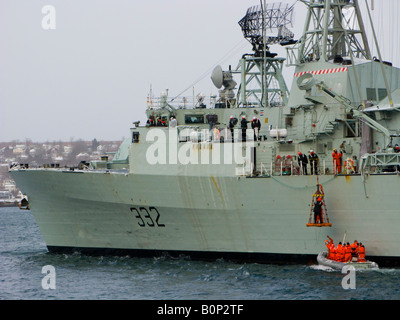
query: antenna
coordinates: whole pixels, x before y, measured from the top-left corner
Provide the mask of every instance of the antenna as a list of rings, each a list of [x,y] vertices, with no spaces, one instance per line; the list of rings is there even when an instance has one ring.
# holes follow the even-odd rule
[[[245,106],[252,102],[248,101],[248,97],[256,100],[256,104],[263,107],[279,106],[286,103],[288,99],[288,90],[282,75],[282,67],[285,59],[276,57],[278,54],[269,52],[269,46],[276,44],[284,45],[295,44],[294,35],[288,28],[293,27],[294,5],[290,5],[285,3],[271,3],[267,4],[265,0],[259,5],[250,7],[247,11],[245,16],[239,21],[244,37],[253,45],[254,54],[243,55],[240,66],[242,79],[238,96],[238,101]],[[250,89],[250,83],[253,79],[257,89]],[[255,65],[260,73],[255,73],[253,69]]]
[[[239,23],[245,38],[253,45],[253,50],[261,55],[265,45],[268,51],[270,45],[279,43],[282,45],[297,43],[293,40],[295,35],[288,28],[293,26],[294,5],[290,6],[289,4],[279,3],[268,3],[268,4],[253,6],[248,9],[245,17],[240,20]],[[267,32],[270,34],[267,36]]]
[[[233,80],[232,74],[231,70],[227,71],[223,71],[220,65],[214,68],[214,69],[211,76],[211,79],[216,88],[221,89],[223,85],[224,87],[223,89],[219,91],[221,101],[225,102],[230,99],[233,99],[235,95],[233,91],[235,88],[237,84],[235,80]]]
[[[212,73],[211,79],[216,88],[221,89],[222,85],[223,85],[223,81],[224,77],[222,68],[220,67],[222,66],[216,66]]]
[[[388,82],[388,81],[385,70],[384,69],[382,58],[379,46],[376,35],[375,29],[373,25],[371,14],[369,8],[368,3],[366,0],[366,5],[368,14],[370,21],[373,34],[373,36],[377,50],[379,58],[379,62],[381,67],[382,73],[384,79],[385,85],[389,100],[389,103],[392,109],[394,106],[390,88]],[[372,4],[373,4],[373,0],[372,0]]]

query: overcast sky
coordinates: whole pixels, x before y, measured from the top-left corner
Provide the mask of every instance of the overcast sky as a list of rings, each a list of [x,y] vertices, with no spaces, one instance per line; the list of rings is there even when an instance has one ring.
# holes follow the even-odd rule
[[[140,120],[144,123],[147,96],[151,85],[156,96],[168,88],[170,97],[179,94],[203,74],[208,75],[195,86],[196,93],[201,92],[208,96],[217,93],[210,80],[211,69],[220,63],[225,71],[230,64],[235,67],[243,53],[251,52],[251,46],[243,37],[238,22],[245,14],[248,7],[258,4],[259,0],[154,0],[150,1],[124,0],[0,0],[0,141],[24,140],[29,139],[39,142],[77,139],[120,140],[128,136],[133,121]],[[45,30],[42,26],[42,20],[48,16],[42,13],[44,5],[52,5],[56,11],[56,30]],[[304,5],[299,2],[296,6],[295,29],[296,38],[300,37],[305,16]],[[380,19],[377,28],[380,36],[392,30],[389,19],[383,19],[383,9],[373,14]],[[398,65],[398,45],[392,46],[390,40],[383,49]],[[399,0],[383,0],[391,6],[395,16],[399,13]],[[290,87],[291,70],[285,72]],[[192,96],[192,88],[185,95]],[[376,1],[376,8],[382,2]]]

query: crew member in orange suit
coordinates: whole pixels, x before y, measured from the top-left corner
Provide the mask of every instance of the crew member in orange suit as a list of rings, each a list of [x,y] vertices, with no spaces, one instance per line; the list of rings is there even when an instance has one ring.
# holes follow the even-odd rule
[[[326,240],[325,243],[328,250],[328,252],[327,259],[333,260],[332,259],[332,245],[334,248],[334,244],[333,239],[328,236],[327,236],[330,241]]]
[[[337,250],[336,261],[343,262],[344,260],[345,252],[344,247],[343,247],[341,242],[340,241],[337,247]]]
[[[332,155],[333,159],[334,171],[335,174],[340,174],[342,170],[341,161],[343,159],[341,159],[343,155],[336,150],[338,149],[334,149]]]
[[[332,243],[330,252],[331,256],[331,258],[329,259],[336,261],[337,259],[337,249],[333,243]]]
[[[350,246],[352,250],[352,258],[354,258],[354,256],[357,260],[358,262],[358,243],[356,239],[353,244],[350,245]]]
[[[351,260],[351,248],[349,243],[347,242],[345,249],[345,261],[343,262],[350,262]]]
[[[361,243],[360,242],[359,251],[359,262],[363,262],[367,261],[365,259],[366,254],[365,250],[365,246]]]

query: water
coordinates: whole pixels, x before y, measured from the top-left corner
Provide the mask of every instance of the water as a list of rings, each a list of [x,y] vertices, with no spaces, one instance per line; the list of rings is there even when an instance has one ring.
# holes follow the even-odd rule
[[[30,211],[22,211],[17,208],[0,208],[0,300],[62,300],[207,300],[239,300],[243,301],[254,300],[391,300],[400,298],[400,269],[384,269],[356,273],[356,289],[345,290],[342,286],[344,275],[337,271],[315,265],[280,266],[244,263],[240,264],[222,260],[213,262],[193,261],[187,258],[174,259],[169,258],[91,257],[78,254],[49,254]],[[42,267],[48,265],[54,266],[56,274],[55,279],[56,288],[45,290],[42,286],[42,280],[46,275],[42,273]]]

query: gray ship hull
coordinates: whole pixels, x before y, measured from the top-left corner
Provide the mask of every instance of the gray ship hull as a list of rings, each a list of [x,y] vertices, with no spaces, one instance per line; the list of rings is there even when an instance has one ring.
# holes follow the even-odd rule
[[[400,214],[397,203],[400,177],[397,173],[400,167],[400,70],[389,63],[372,57],[358,1],[300,1],[307,6],[304,33],[297,41],[288,29],[293,6],[253,6],[239,23],[246,39],[251,41],[253,52],[242,56],[236,70],[223,71],[218,65],[211,74],[211,80],[219,90],[219,97],[210,97],[209,105],[202,94],[198,94],[192,105],[186,97],[169,99],[166,92],[156,99],[150,91],[146,110],[147,122],[143,127],[139,120],[110,162],[107,157],[77,167],[85,170],[30,169],[12,168],[10,173],[23,193],[28,196],[31,209],[49,250],[107,253],[131,253],[137,255],[184,254],[201,258],[237,258],[241,260],[300,262],[311,258],[315,263],[318,254],[325,249],[324,243],[328,234],[337,243],[347,236],[347,241],[357,240],[365,244],[367,257],[382,266],[397,263],[400,259]],[[325,192],[324,199],[332,226],[328,228],[307,227],[318,182],[316,176],[303,176],[301,170],[319,163],[320,182]],[[289,95],[282,71],[285,59],[276,57],[269,45],[289,45],[287,64],[296,67]],[[265,18],[279,33],[270,37],[266,29]],[[279,17],[286,21],[286,26],[274,21]],[[352,173],[348,175],[335,175],[342,172]]]
[[[324,249],[324,242],[328,234],[339,243],[346,232],[349,241],[357,240],[365,243],[368,258],[378,262],[382,266],[400,261],[400,238],[397,227],[400,223],[400,215],[396,203],[398,181],[399,177],[395,174],[371,175],[364,181],[360,175],[344,176],[321,176],[319,181],[324,187],[327,208],[332,228],[310,228],[306,226],[310,215],[311,198],[317,183],[315,176],[301,176],[264,178],[145,175],[83,171],[36,170],[10,170],[11,175],[29,198],[31,210],[50,251],[78,251],[98,253],[116,253],[155,256],[166,253],[173,255],[183,254],[204,259],[226,258],[252,261],[291,262],[297,263],[309,259],[315,260],[319,252]]]

